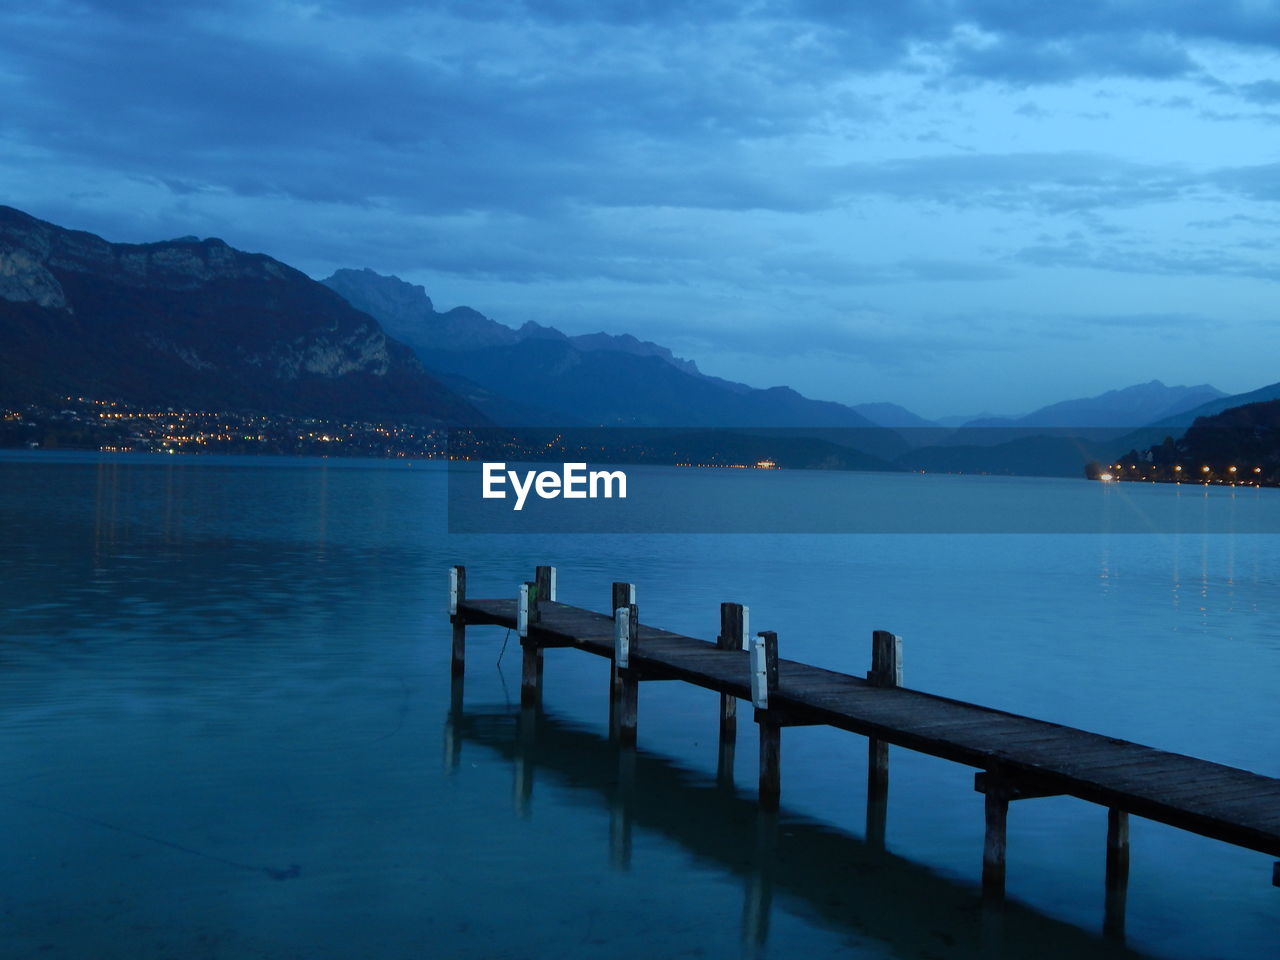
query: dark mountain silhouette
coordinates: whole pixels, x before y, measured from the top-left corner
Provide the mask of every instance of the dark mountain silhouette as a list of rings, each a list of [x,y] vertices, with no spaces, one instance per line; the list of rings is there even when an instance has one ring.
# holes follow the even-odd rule
[[[421,354],[438,351],[468,350],[516,343],[528,339],[544,339],[568,342],[583,352],[607,351],[657,357],[690,374],[702,376],[695,363],[675,356],[669,349],[648,341],[642,341],[628,334],[613,335],[602,332],[570,337],[557,329],[530,321],[517,328],[507,326],[463,305],[443,313],[438,312],[424,288],[391,276],[383,276],[367,268],[362,270],[340,269],[322,282],[360,309],[379,319],[390,333],[408,344]]]
[[[1198,408],[1215,411],[1179,425],[1187,416],[1186,412],[1162,422],[1129,430],[1118,428],[1037,428],[1035,437],[1023,435],[1024,428],[972,428],[956,431],[944,444],[911,451],[896,458],[896,465],[905,469],[1052,476],[1095,476],[1116,461],[1131,465],[1144,478],[1175,480],[1200,479],[1172,470],[1179,463],[1188,471],[1210,465],[1209,479],[1227,481],[1237,479],[1228,470],[1233,464],[1249,473],[1241,479],[1273,484],[1280,483],[1280,383],[1240,396],[1264,398],[1248,404],[1232,404],[1241,397],[1224,397]]]
[[[811,400],[785,387],[739,391],[728,390],[713,381],[691,375],[657,357],[609,351],[583,352],[564,340],[533,338],[507,346],[477,350],[442,352],[424,359],[429,365],[507,395],[536,398],[538,403],[598,425],[675,426],[753,426],[874,427],[872,423],[842,404]]]
[[[921,417],[910,410],[897,404],[885,402],[869,402],[850,405],[852,409],[873,422],[883,427],[908,429],[925,428],[935,428],[939,426],[937,422]]]
[[[1101,427],[1137,427],[1153,423],[1160,419],[1173,416],[1224,396],[1223,392],[1207,384],[1192,386],[1167,386],[1157,379],[1146,383],[1109,391],[1094,397],[1058,402],[1017,418],[993,417],[966,422],[965,427],[1040,427],[1063,428]]]
[[[1280,398],[1237,406],[1208,417],[1198,417],[1176,445],[1179,457],[1194,463],[1198,462],[1219,470],[1224,466],[1237,465],[1258,468],[1274,484],[1280,467]]]
[[[1280,398],[1232,407],[1208,416],[1197,417],[1181,438],[1169,437],[1144,449],[1137,447],[1116,458],[1120,466],[1118,473],[1121,479],[1148,479],[1162,481],[1280,484]],[[1100,473],[1110,461],[1101,461],[1094,473]]]
[[[936,418],[936,423],[944,427],[958,428],[972,422],[995,420],[1004,421],[1016,418],[1001,416],[988,411],[977,414],[948,415]]]
[[[0,393],[8,403],[45,402],[67,394],[183,408],[250,409],[273,413],[447,423],[485,423],[478,410],[425,371],[406,346],[388,337],[377,322],[319,283],[267,255],[239,252],[220,240],[187,238],[148,244],[114,244],[89,233],[64,229],[8,207],[0,207],[0,337],[6,346],[0,357]]]
[[[324,282],[384,323],[388,329],[414,347],[421,362],[497,422],[519,426],[565,425],[798,428],[857,428],[856,447],[882,457],[895,455],[907,447],[901,438],[844,404],[809,399],[787,387],[760,389],[702,374],[692,362],[674,356],[667,348],[627,335],[594,334],[570,337],[553,328],[529,323],[515,330],[464,306],[443,313],[436,310],[423,288],[367,270],[339,270]]]
[[[1246,405],[1280,399],[1280,383],[1274,383],[1249,392],[1235,395],[1225,395],[1184,411],[1164,417],[1152,425],[1158,427],[1189,427],[1197,418],[1213,416],[1229,409]]]

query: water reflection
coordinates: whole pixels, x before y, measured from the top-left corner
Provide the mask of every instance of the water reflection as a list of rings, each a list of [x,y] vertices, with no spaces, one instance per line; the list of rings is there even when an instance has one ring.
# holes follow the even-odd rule
[[[456,770],[459,753],[468,742],[496,752],[513,764],[516,813],[527,816],[537,775],[593,798],[611,811],[608,860],[617,870],[629,868],[632,831],[654,831],[699,859],[740,878],[743,889],[742,923],[744,946],[752,953],[768,943],[771,915],[779,908],[826,927],[881,941],[899,955],[965,957],[1007,956],[1132,958],[1143,955],[1117,941],[1047,916],[1014,901],[984,902],[975,885],[955,880],[833,827],[791,813],[762,813],[755,799],[710,782],[664,758],[626,747],[544,710],[463,706],[460,683],[456,685],[445,727],[447,762]]]

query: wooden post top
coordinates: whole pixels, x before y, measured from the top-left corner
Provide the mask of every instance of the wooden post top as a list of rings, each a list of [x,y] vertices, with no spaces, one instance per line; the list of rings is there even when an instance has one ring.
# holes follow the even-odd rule
[[[903,678],[902,665],[902,638],[887,631],[875,630],[872,637],[872,668],[866,677],[874,686],[893,687],[901,686]]]
[[[455,565],[450,568],[449,593],[449,613],[451,618],[456,618],[460,604],[465,601],[466,591],[466,567],[459,565]]]
[[[721,604],[720,632],[717,638],[717,648],[727,650],[744,650],[749,648],[749,610],[744,604],[726,602]]]
[[[552,566],[537,566],[535,570],[536,600],[540,602],[545,601],[552,602],[556,601],[556,568]]]

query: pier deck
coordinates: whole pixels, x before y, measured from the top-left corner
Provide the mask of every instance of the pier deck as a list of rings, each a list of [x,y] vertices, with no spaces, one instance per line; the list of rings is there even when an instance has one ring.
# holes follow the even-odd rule
[[[1071,795],[1109,808],[1108,889],[1115,888],[1120,912],[1128,869],[1128,813],[1280,858],[1280,779],[1079,729],[901,687],[900,639],[877,631],[871,673],[863,678],[777,657],[775,634],[746,635],[744,609],[735,603],[722,605],[722,635],[714,643],[639,624],[631,585],[614,584],[614,617],[537,597],[554,597],[554,575],[539,567],[540,582],[527,583],[521,599],[472,599],[465,597],[465,572],[456,567],[463,587],[455,592],[455,671],[461,674],[460,632],[467,625],[489,624],[520,631],[525,654],[522,697],[527,702],[540,699],[543,648],[577,648],[614,661],[611,706],[620,713],[623,740],[635,738],[636,684],[649,680],[680,680],[722,694],[721,744],[728,740],[731,760],[735,700],[753,701],[761,736],[761,803],[777,806],[779,731],[787,726],[823,724],[870,737],[868,832],[877,798],[882,816],[888,764],[886,743],[978,768],[974,787],[987,795],[987,842],[984,854],[984,888],[1002,894],[1004,882],[1005,813],[1010,801],[1055,795]],[[623,636],[629,631],[623,669],[617,667]],[[1280,864],[1274,865],[1271,879],[1280,886]]]
[[[861,678],[779,658],[779,684],[769,703],[786,714],[780,725],[825,724],[1030,783],[1050,793],[1067,794],[1280,858],[1280,779],[1091,732],[900,687],[879,687]],[[631,668],[653,678],[677,679],[750,701],[750,653],[720,649],[713,643],[641,625]],[[611,659],[614,649],[614,619],[603,614],[558,603],[543,603],[540,623],[529,632],[542,647],[572,646]],[[516,628],[516,600],[467,600],[459,609],[468,622]]]

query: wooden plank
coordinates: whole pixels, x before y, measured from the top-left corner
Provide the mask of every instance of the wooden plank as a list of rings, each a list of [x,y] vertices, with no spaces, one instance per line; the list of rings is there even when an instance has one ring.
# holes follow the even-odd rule
[[[985,794],[994,791],[1000,792],[1010,801],[1042,798],[1061,795],[1062,791],[1035,778],[1020,777],[1014,778],[995,776],[989,771],[981,771],[974,775],[974,791]]]

